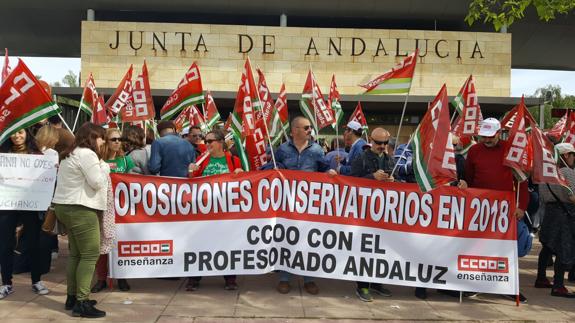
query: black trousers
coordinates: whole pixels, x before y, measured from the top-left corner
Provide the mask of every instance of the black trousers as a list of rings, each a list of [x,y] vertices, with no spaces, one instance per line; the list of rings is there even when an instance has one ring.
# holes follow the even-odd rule
[[[42,270],[42,258],[39,240],[41,231],[41,221],[39,217],[39,212],[33,211],[0,211],[0,262],[2,281],[2,285],[12,285],[13,270],[14,262],[14,248],[16,244],[15,230],[18,224],[22,223],[27,236],[25,240],[27,245],[25,249],[29,252],[31,259],[31,274],[32,284],[40,281]]]
[[[544,245],[538,257],[538,266],[537,279],[542,280],[546,278],[546,270],[549,259],[553,256],[553,251]],[[554,266],[553,289],[564,287],[564,277],[567,267],[561,264],[561,260],[557,254],[554,262]]]

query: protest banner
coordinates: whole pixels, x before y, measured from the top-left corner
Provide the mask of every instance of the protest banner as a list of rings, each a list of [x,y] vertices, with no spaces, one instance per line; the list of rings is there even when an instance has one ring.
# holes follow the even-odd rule
[[[327,278],[410,286],[507,294],[516,294],[518,290],[517,252],[513,192],[472,189],[461,190],[455,187],[443,186],[424,194],[415,184],[397,183],[383,183],[367,179],[342,176],[331,177],[325,174],[285,170],[272,170],[256,172],[220,175],[195,179],[184,179],[112,173],[118,239],[111,253],[110,273],[113,278],[178,277],[242,274],[262,274],[277,270],[284,270],[295,274]]]
[[[58,157],[55,155],[42,155],[22,154],[0,153],[0,192],[0,210],[15,210],[46,211],[50,205],[54,192],[55,180],[56,182]]]

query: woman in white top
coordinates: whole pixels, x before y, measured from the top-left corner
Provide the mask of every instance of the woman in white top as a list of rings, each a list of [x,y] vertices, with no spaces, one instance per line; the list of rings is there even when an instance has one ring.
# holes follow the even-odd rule
[[[72,309],[72,315],[90,318],[104,317],[106,313],[95,308],[95,302],[88,299],[90,292],[90,286],[100,248],[100,229],[97,213],[107,209],[107,195],[109,168],[108,164],[102,160],[101,151],[105,136],[105,129],[91,123],[86,123],[77,131],[74,145],[68,152],[64,152],[60,163],[55,194],[53,200],[56,216],[67,227],[70,253],[68,261],[67,276],[67,292],[66,309]]]

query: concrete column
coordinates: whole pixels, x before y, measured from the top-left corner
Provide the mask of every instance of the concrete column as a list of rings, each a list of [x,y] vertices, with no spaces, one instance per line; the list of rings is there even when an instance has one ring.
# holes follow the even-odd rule
[[[280,27],[287,27],[287,15],[284,13],[283,12],[280,16]]]
[[[87,9],[87,21],[95,21],[95,10],[93,9]]]

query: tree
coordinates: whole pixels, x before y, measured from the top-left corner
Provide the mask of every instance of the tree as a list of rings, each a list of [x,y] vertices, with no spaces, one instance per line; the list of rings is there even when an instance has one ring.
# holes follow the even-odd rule
[[[537,89],[531,97],[544,98],[544,114],[545,124],[540,126],[546,129],[550,128],[557,122],[559,118],[553,118],[551,115],[551,110],[554,108],[568,108],[572,109],[575,108],[575,96],[571,95],[563,95],[560,85],[548,85],[541,88]],[[539,107],[531,107],[530,111],[532,115],[537,116],[539,115]]]
[[[526,9],[530,7],[534,7],[540,20],[547,21],[555,19],[557,14],[567,14],[575,8],[575,1],[571,0],[472,0],[469,6],[469,11],[464,20],[471,26],[476,22],[483,20],[483,23],[492,23],[497,32],[503,27],[510,27],[514,22],[523,18]]]
[[[65,86],[72,87],[78,87],[79,85],[78,80],[78,76],[71,70],[69,70],[67,75],[64,76],[62,80],[62,82]]]

